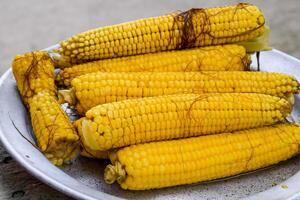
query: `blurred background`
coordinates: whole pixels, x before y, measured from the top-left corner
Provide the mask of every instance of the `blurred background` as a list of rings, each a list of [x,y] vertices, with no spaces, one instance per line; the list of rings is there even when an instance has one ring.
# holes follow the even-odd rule
[[[202,7],[231,4],[240,2],[241,1],[199,0],[128,0],[124,1],[120,0],[90,0],[86,1],[78,0],[43,1],[37,0],[28,0],[24,1],[16,0],[0,0],[0,74],[10,67],[10,64],[15,54],[19,54],[30,51],[44,48],[57,43],[61,40],[76,33],[84,31],[91,28],[119,23],[140,18],[158,15],[178,10],[185,10],[195,7]],[[262,1],[258,0],[248,1],[257,5],[264,11],[267,20],[267,24],[271,27],[271,35],[270,42],[272,47],[279,49],[300,59],[300,1],[298,0],[270,0]],[[0,144],[0,170],[6,173],[0,172],[0,199],[44,199],[60,198],[65,199],[66,197],[44,185],[23,171],[3,149]]]

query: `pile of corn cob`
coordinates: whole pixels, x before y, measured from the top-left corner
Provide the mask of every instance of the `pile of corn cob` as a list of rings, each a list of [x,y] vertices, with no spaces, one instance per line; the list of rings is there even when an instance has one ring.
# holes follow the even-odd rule
[[[256,6],[245,3],[231,6],[190,10],[96,29],[75,35],[60,43],[59,47],[51,52],[38,51],[15,57],[13,64],[13,71],[22,100],[29,110],[38,146],[48,159],[57,165],[67,163],[76,157],[79,149],[82,156],[112,160],[104,172],[105,181],[110,184],[116,181],[125,189],[140,190],[159,188],[211,180],[254,170],[278,163],[298,154],[300,143],[300,126],[286,121],[293,107],[293,95],[299,92],[297,80],[291,76],[278,73],[250,71],[250,53],[269,49],[267,41],[268,32],[263,14]],[[72,124],[64,110],[59,106],[64,103],[76,109],[77,115],[81,117]],[[58,75],[54,73],[54,66],[60,68]]]

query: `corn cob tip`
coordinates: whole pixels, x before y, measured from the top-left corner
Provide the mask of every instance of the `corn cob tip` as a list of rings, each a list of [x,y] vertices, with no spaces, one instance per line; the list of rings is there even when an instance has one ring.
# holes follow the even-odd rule
[[[269,42],[270,29],[268,26],[264,26],[264,31],[262,35],[254,39],[247,41],[245,41],[237,43],[239,45],[241,45],[245,47],[247,53],[250,54],[261,51],[267,51],[272,49],[272,47],[270,47]]]
[[[97,144],[97,135],[95,134],[97,129],[97,124],[90,121],[91,120],[83,119],[81,123],[82,129],[82,134],[83,142],[92,150],[107,150],[107,149],[99,147]]]
[[[89,148],[85,143],[83,139],[82,126],[82,122],[84,119],[85,118],[81,118],[77,120],[73,123],[73,124],[79,136],[80,140],[80,155],[84,157],[96,159],[108,159],[111,152],[109,151],[94,150]]]
[[[71,106],[77,105],[76,104],[76,99],[74,91],[71,89],[66,89],[62,90],[59,90],[58,93],[58,101],[60,104],[67,103]]]
[[[72,66],[70,62],[63,56],[60,55],[56,53],[54,53],[50,55],[52,56],[51,57],[56,66],[61,69],[70,67]],[[53,51],[55,52],[55,50]]]
[[[112,184],[116,181],[120,182],[119,183],[123,182],[126,177],[126,173],[122,166],[120,162],[117,161],[113,164],[115,165],[108,164],[110,165],[107,165],[104,171],[104,179],[107,184]]]
[[[19,92],[26,107],[29,107],[28,103],[31,98],[35,95],[40,92],[45,91],[54,96],[56,95],[56,87],[54,81],[54,75],[55,77],[54,68],[54,64],[48,52],[44,51],[32,51],[34,52],[29,52],[21,55],[17,55],[14,59],[12,63],[12,71],[14,75],[17,85]]]
[[[31,98],[29,102],[29,108],[33,130],[37,139],[37,143],[42,153],[55,165],[60,165],[68,163],[77,157],[79,150],[79,137],[77,133],[69,119],[67,115],[57,102],[56,98],[47,92],[42,91],[38,93]]]

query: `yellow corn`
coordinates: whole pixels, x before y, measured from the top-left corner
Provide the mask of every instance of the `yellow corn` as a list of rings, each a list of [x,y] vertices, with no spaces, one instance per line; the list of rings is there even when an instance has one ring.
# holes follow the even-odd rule
[[[86,63],[63,69],[56,78],[58,84],[66,86],[69,86],[72,79],[81,75],[93,72],[101,71],[104,72],[133,72],[156,71],[177,71],[181,72],[196,71],[240,71],[247,70],[250,63],[250,59],[247,55],[244,47],[237,45],[226,45],[222,46],[212,46],[200,48],[177,51],[171,51],[156,53],[133,56],[109,59],[102,60]]]
[[[193,9],[180,13],[173,13],[161,16],[142,19],[121,24],[94,29],[83,33],[77,34],[61,42],[59,47],[56,51],[61,55],[60,62],[66,64],[66,63],[77,64],[95,60],[141,54],[158,52],[163,51],[222,44],[235,43],[252,40],[264,34],[266,29],[264,25],[265,21],[263,14],[257,7],[249,4],[241,3],[232,6],[198,9]]]
[[[12,63],[12,68],[14,76],[16,80],[19,91],[24,103],[28,106],[29,97],[30,99],[36,94],[42,91],[48,92],[50,94],[54,96],[56,93],[56,88],[54,80],[55,79],[54,68],[54,64],[52,60],[47,52],[39,51],[28,53],[22,55],[17,55],[14,59]]]
[[[82,127],[81,123],[83,119],[83,118],[80,119],[74,122],[74,125],[77,130],[78,130],[78,134],[80,138],[81,147],[80,150],[80,155],[86,157],[90,158],[103,159],[108,159],[109,151],[103,151],[90,149],[86,144],[85,146],[84,140],[82,140],[83,135],[82,132]]]
[[[84,157],[96,159],[108,159],[108,157],[109,151],[107,151],[93,150],[88,148],[86,149],[81,149],[80,155]]]
[[[19,91],[24,103],[28,107],[30,112],[32,125],[37,141],[37,143],[40,149],[51,162],[56,165],[62,165],[63,163],[67,163],[77,155],[79,144],[79,138],[75,130],[68,117],[62,109],[56,98],[56,92],[54,68],[54,64],[48,53],[43,51],[38,51],[29,53],[16,56],[12,64],[12,67]]]
[[[40,92],[32,97],[29,101],[30,112],[32,125],[37,141],[37,143],[40,149],[51,162],[56,165],[60,165],[64,163],[67,163],[76,156],[78,152],[79,142],[79,138],[75,130],[68,117],[62,109],[56,99],[51,95],[45,92]]]
[[[167,139],[188,137],[200,135],[218,133],[228,131],[232,131],[255,127],[272,124],[283,120],[291,112],[291,105],[287,100],[272,96],[260,94],[233,93],[212,94],[183,94],[134,99],[110,103],[97,106],[88,111],[85,118],[81,119],[81,129],[83,143],[91,149],[96,150],[107,150],[135,144]]]
[[[291,76],[279,73],[259,72],[171,72],[130,72],[126,73],[118,72],[109,73],[101,72],[97,72],[81,76],[72,80],[72,89],[59,91],[60,102],[67,102],[72,105],[75,105],[78,113],[84,113],[91,108],[100,104],[128,99],[163,95],[167,94],[188,93],[223,93],[227,92],[254,93],[263,93],[281,97],[290,96],[294,93],[298,93],[298,83],[296,79]]]
[[[216,179],[251,171],[278,163],[299,154],[300,136],[300,129],[299,125],[278,124],[273,126],[252,129],[228,133],[175,140],[135,145],[121,149],[111,155],[113,164],[106,167],[104,174],[105,181],[110,184],[117,180],[123,189],[138,190],[143,190],[167,187],[184,184],[188,184]]]

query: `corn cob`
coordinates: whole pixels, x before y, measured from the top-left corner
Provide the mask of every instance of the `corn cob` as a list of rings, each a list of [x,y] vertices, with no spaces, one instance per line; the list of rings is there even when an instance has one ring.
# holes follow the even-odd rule
[[[109,151],[105,151],[95,150],[89,149],[88,147],[85,149],[81,149],[80,155],[84,157],[96,159],[108,159],[108,157]]]
[[[116,72],[112,73],[98,72],[81,76],[72,80],[72,90],[63,90],[59,91],[59,97],[61,102],[67,102],[72,105],[75,105],[78,113],[84,113],[91,108],[100,104],[127,99],[164,95],[166,94],[189,93],[223,93],[227,92],[254,93],[263,93],[283,97],[291,95],[298,92],[298,83],[296,79],[288,75],[278,73],[260,72],[185,72],[136,72],[120,73]]]
[[[82,140],[83,135],[82,132],[82,127],[81,123],[83,119],[83,118],[80,119],[75,121],[74,123],[74,127],[78,130],[78,134],[80,138],[81,147],[80,150],[80,155],[86,157],[90,158],[103,159],[107,159],[109,154],[109,151],[105,151],[95,150],[90,149],[86,144],[85,146],[84,140]]]
[[[156,71],[177,71],[181,72],[196,71],[239,71],[248,70],[250,62],[250,57],[246,55],[245,47],[237,45],[225,45],[223,46],[214,46],[192,49],[156,53],[125,57],[95,61],[86,63],[63,69],[56,78],[58,84],[60,85],[69,86],[72,79],[81,75],[93,72],[101,71],[104,72],[133,72]]]
[[[134,99],[110,103],[97,106],[88,111],[85,118],[81,119],[82,130],[82,139],[85,145],[94,150],[107,150],[135,144],[153,141],[187,137],[238,130],[267,125],[284,120],[291,110],[291,105],[287,100],[272,96],[260,94],[231,93],[215,94],[183,94]]]
[[[102,59],[127,56],[171,50],[232,43],[236,43],[255,39],[264,34],[265,30],[265,20],[261,11],[255,6],[249,4],[242,3],[235,5],[222,7],[193,9],[180,13],[173,13],[161,16],[142,19],[117,25],[104,27],[91,30],[73,36],[61,42],[59,48],[54,51],[61,55],[59,62],[65,65],[82,63]]]
[[[62,109],[56,99],[51,95],[45,92],[40,92],[32,97],[29,101],[30,112],[32,125],[36,138],[38,146],[45,155],[53,164],[58,165],[69,162],[72,159],[77,155],[78,151],[79,138],[75,130],[68,117]]]
[[[299,154],[300,138],[300,129],[299,125],[278,124],[270,127],[264,127],[228,133],[183,139],[135,145],[121,149],[112,155],[112,161],[113,165],[108,165],[105,170],[104,175],[105,181],[110,184],[117,180],[123,189],[140,190],[168,187],[177,185],[188,184],[216,179],[230,176],[254,170],[275,164],[288,159]]]
[[[28,108],[28,103],[29,99],[33,97],[36,94],[43,91],[47,92],[52,95],[56,95],[56,88],[54,78],[55,80],[54,68],[54,64],[48,53],[41,51],[37,51],[35,52],[27,53],[23,55],[17,55],[14,59],[12,64],[12,68],[14,76],[16,80],[19,91],[24,103],[25,103]]]

